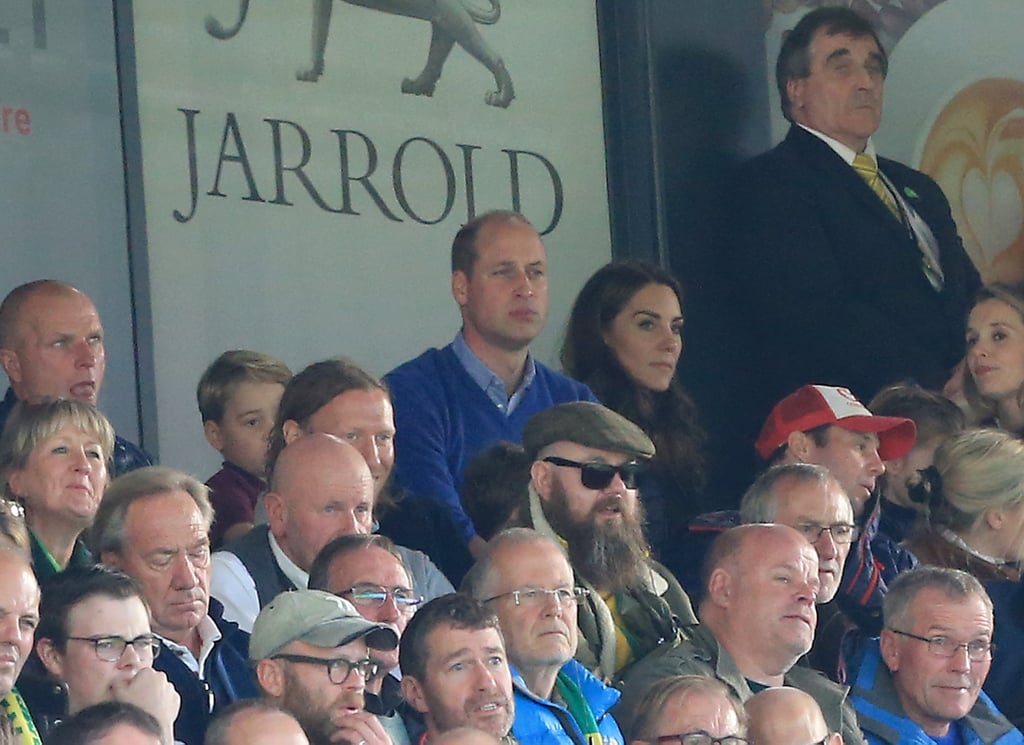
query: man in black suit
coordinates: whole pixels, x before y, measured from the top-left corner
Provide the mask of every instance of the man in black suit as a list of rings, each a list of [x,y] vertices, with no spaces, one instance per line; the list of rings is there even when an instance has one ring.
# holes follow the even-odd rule
[[[960,241],[946,198],[932,178],[897,162],[876,156],[871,138],[880,125],[888,58],[869,22],[848,8],[828,7],[809,12],[785,38],[775,70],[784,113],[792,125],[783,143],[742,166],[726,199],[733,204],[722,247],[723,271],[734,283],[736,301],[728,311],[751,333],[751,367],[757,367],[756,391],[765,409],[750,416],[764,416],[772,401],[808,382],[842,385],[866,401],[882,386],[909,377],[930,388],[941,386],[964,353],[963,325],[979,277]]]

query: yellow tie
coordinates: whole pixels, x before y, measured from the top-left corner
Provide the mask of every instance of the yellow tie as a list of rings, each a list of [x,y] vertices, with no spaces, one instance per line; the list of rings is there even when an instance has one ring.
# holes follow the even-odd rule
[[[900,211],[893,196],[881,179],[875,160],[865,153],[861,153],[856,155],[852,163],[853,167],[871,189],[883,202],[896,219],[900,219]]]

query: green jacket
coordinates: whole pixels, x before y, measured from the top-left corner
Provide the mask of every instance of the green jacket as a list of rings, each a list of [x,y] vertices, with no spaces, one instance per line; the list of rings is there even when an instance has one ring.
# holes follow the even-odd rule
[[[673,645],[667,645],[630,669],[621,682],[623,695],[611,712],[625,733],[629,733],[637,713],[637,709],[648,689],[657,681],[670,676],[692,674],[713,676],[726,684],[741,701],[746,702],[753,694],[747,680],[731,657],[706,626],[698,626],[685,630],[683,638]],[[863,745],[864,739],[857,723],[856,713],[847,698],[848,689],[833,682],[817,671],[795,665],[784,676],[784,684],[804,691],[814,698],[820,706],[830,732],[841,732],[845,745]]]

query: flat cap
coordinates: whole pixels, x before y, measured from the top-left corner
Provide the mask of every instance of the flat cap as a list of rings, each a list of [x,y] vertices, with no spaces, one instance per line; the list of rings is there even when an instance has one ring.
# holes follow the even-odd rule
[[[556,442],[563,441],[573,442],[586,447],[621,453],[638,458],[652,458],[655,454],[655,446],[646,433],[630,420],[602,405],[592,402],[578,401],[557,405],[539,412],[529,419],[524,429],[523,445],[529,457],[534,460],[542,449]]]

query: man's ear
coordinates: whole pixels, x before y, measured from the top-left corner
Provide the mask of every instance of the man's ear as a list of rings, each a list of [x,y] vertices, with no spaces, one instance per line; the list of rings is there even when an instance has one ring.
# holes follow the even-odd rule
[[[553,465],[540,460],[535,460],[531,465],[530,471],[531,481],[542,502],[547,502],[552,491],[553,471]]]
[[[285,687],[285,680],[283,664],[280,660],[265,659],[258,662],[256,668],[256,675],[259,686],[267,695],[273,698],[282,698]]]
[[[805,433],[800,431],[794,431],[788,436],[786,442],[788,452],[799,462],[806,463],[811,453],[814,444],[812,438]]]
[[[733,592],[733,585],[732,578],[726,569],[720,567],[713,570],[708,578],[706,599],[721,607],[728,607],[731,603]]]
[[[896,632],[886,628],[881,631],[879,642],[881,656],[883,661],[890,672],[896,672],[899,668],[899,651],[900,647]]]
[[[20,360],[17,352],[12,349],[4,348],[0,348],[0,365],[6,373],[12,384],[20,383],[22,378],[20,367]]]
[[[795,119],[794,113],[803,107],[803,97],[805,79],[792,78],[786,81],[786,92],[790,103],[789,114]]]
[[[453,297],[460,307],[465,306],[468,302],[468,289],[469,279],[465,272],[461,270],[457,270],[452,273],[451,282],[451,288]]]
[[[411,676],[407,675],[403,675],[400,682],[403,695],[405,699],[414,709],[422,714],[427,713],[428,709],[424,693],[423,687],[418,680]]]
[[[52,640],[48,638],[40,638],[36,644],[36,652],[44,666],[51,675],[59,680],[63,680],[64,676],[64,661],[63,656],[56,647]]]
[[[109,568],[123,570],[123,564],[120,555],[115,551],[106,550],[100,553],[100,560],[101,564]]]
[[[264,496],[264,505],[270,529],[276,535],[282,535],[287,511],[287,507],[284,498],[276,492],[272,491],[268,491]]]
[[[282,431],[283,439],[286,446],[303,436],[303,432],[298,422],[292,419],[289,419],[284,422],[282,426]]]
[[[208,420],[203,423],[204,434],[209,444],[217,451],[222,451],[224,446],[223,438],[220,431],[219,425],[216,421]]]

